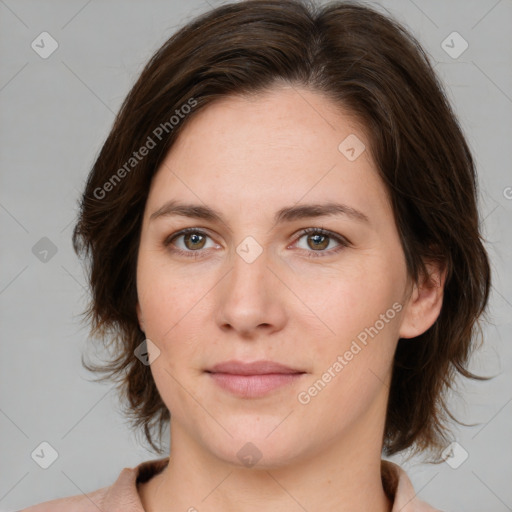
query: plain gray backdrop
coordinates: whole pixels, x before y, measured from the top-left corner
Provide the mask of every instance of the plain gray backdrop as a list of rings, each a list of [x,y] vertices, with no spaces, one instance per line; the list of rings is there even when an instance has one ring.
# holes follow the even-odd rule
[[[113,483],[123,467],[133,467],[141,461],[159,457],[141,446],[139,437],[132,433],[120,414],[113,385],[94,383],[80,362],[80,355],[90,346],[87,327],[79,321],[87,300],[84,272],[71,247],[71,235],[79,196],[88,173],[108,133],[119,106],[148,59],[179,26],[221,2],[154,0],[149,1],[93,0],[54,1],[0,0],[0,160],[1,170],[0,203],[1,240],[0,301],[1,312],[0,399],[0,511],[13,511],[38,502],[88,492]],[[512,511],[512,303],[510,262],[512,253],[512,0],[393,0],[367,3],[390,13],[412,31],[428,52],[455,108],[478,165],[483,232],[492,262],[493,286],[484,346],[473,358],[471,369],[496,378],[484,383],[459,381],[462,397],[453,396],[451,402],[458,418],[475,426],[453,428],[453,441],[458,443],[452,457],[438,465],[424,464],[419,457],[404,463],[402,456],[393,458],[406,468],[420,497],[443,511]],[[35,461],[47,442],[59,455],[46,470]]]

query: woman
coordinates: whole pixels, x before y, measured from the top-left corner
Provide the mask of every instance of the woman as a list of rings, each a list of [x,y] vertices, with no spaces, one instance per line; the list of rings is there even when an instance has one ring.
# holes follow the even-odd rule
[[[163,427],[170,421],[170,456],[124,469],[114,484],[90,494],[66,498],[28,508],[32,512],[46,510],[221,511],[232,510],[419,511],[436,510],[418,499],[403,469],[380,458],[407,449],[439,456],[448,443],[446,393],[457,373],[475,378],[466,368],[490,286],[489,263],[479,235],[474,164],[463,134],[421,47],[401,26],[373,10],[353,3],[333,3],[320,8],[303,2],[263,0],[227,4],[201,16],[176,33],[151,59],[125,101],[89,177],[73,239],[76,251],[90,258],[92,332],[116,348],[116,358],[102,367],[90,367],[118,380],[134,426],[143,427],[148,440],[159,454]]]

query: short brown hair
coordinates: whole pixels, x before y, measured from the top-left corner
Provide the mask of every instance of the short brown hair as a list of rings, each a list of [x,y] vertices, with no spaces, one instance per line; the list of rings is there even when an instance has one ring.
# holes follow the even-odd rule
[[[490,267],[479,231],[476,175],[472,156],[452,109],[419,42],[395,21],[372,9],[352,2],[336,2],[319,6],[305,0],[251,0],[223,5],[194,19],[169,39],[148,62],[124,102],[88,178],[73,235],[75,252],[88,257],[92,300],[86,313],[91,323],[91,334],[98,335],[113,352],[113,359],[101,365],[85,365],[89,370],[104,373],[117,381],[134,427],[144,427],[145,438],[158,453],[163,452],[153,441],[154,428],[158,426],[160,435],[170,416],[152,378],[151,370],[134,356],[134,350],[145,338],[136,316],[136,265],[142,219],[152,177],[187,122],[213,100],[227,95],[260,93],[279,83],[303,86],[324,95],[360,120],[368,132],[372,157],[389,193],[410,277],[416,281],[426,274],[425,262],[440,261],[447,272],[442,309],[434,325],[417,338],[397,341],[383,444],[387,456],[410,447],[420,450],[439,449],[446,441],[449,413],[445,397],[457,374],[472,378],[479,378],[467,370],[468,359],[475,345],[480,316],[485,310],[490,288]],[[131,161],[135,151],[158,138],[158,143],[139,161]],[[182,111],[183,104],[195,106]]]

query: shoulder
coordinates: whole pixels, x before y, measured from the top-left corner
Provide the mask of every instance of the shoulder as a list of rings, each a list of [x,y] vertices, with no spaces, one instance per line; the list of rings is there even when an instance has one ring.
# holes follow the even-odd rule
[[[57,499],[30,506],[19,511],[20,512],[97,512],[98,508],[101,510],[110,487],[104,487],[86,495],[84,494]]]
[[[392,512],[442,512],[419,499],[407,474],[400,466],[389,461],[381,460],[381,470],[383,485],[386,492],[393,503]]]
[[[123,468],[116,481],[111,485],[89,493],[62,498],[37,504],[21,510],[18,512],[92,512],[118,510],[124,512],[144,512],[139,497],[137,486],[138,482],[145,482],[164,469],[168,462],[169,457],[143,462],[132,468]]]

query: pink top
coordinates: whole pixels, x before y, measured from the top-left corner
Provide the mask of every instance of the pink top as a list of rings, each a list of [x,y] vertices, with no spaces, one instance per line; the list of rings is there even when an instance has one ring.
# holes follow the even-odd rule
[[[23,509],[18,512],[99,512],[144,512],[137,489],[137,483],[146,481],[163,470],[167,465],[169,457],[143,462],[134,468],[124,468],[115,482],[110,486],[99,489],[86,495],[80,495],[49,501]],[[406,473],[396,464],[383,460],[381,464],[383,487],[393,504],[392,512],[440,512],[417,498],[412,485]]]

